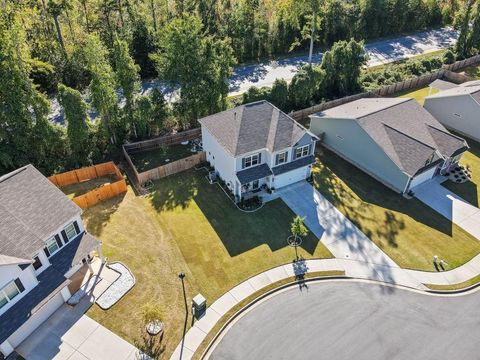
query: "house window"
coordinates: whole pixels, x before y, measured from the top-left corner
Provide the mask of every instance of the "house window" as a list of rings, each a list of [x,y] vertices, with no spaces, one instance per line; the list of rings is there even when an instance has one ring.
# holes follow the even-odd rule
[[[244,168],[248,168],[259,164],[259,155],[258,153],[246,157],[243,159],[244,163],[243,169]]]
[[[35,270],[37,270],[42,267],[42,265],[41,260],[40,260],[38,255],[37,255],[32,259],[34,259],[33,266]]]
[[[300,147],[296,149],[295,158],[297,159],[309,155],[309,151],[310,147],[309,145],[305,145],[305,146]]]
[[[281,164],[286,163],[287,159],[288,152],[282,152],[284,153],[280,153],[277,155],[276,164],[277,165]]]
[[[52,237],[46,242],[46,246],[50,255],[53,255],[60,247],[57,242],[55,238],[56,237]]]
[[[19,293],[20,295],[20,291],[14,281],[12,281],[2,289],[0,291],[0,308],[1,308],[6,305],[9,301],[12,301]]]
[[[78,234],[75,228],[74,223],[72,223],[69,225],[64,229],[66,234],[69,241]]]

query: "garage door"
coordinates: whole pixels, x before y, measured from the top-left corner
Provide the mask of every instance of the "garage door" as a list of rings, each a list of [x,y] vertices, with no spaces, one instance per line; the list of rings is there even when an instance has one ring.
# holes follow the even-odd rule
[[[64,302],[61,293],[58,293],[36,312],[32,315],[30,319],[25,323],[8,339],[10,343],[13,347],[16,347],[26,338],[39,326],[51,316]]]
[[[308,167],[302,167],[304,168],[297,169],[274,177],[274,187],[277,189],[306,179],[308,170]]]
[[[437,168],[438,167],[434,167],[418,175],[413,178],[410,185],[410,189],[414,188],[414,187],[419,185],[431,179],[434,175]]]

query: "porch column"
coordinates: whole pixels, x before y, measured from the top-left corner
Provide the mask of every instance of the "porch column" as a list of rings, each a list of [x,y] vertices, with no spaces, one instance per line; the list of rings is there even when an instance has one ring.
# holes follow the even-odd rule
[[[88,268],[91,274],[94,274],[94,271],[92,266],[89,260],[87,259],[86,263],[87,263]]]
[[[101,244],[97,247],[97,251],[102,263],[103,264],[104,264],[106,260],[103,253],[103,244]]]

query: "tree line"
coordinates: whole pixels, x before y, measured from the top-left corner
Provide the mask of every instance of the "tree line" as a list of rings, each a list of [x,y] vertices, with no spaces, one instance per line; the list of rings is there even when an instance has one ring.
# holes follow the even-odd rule
[[[287,0],[0,0],[0,150],[0,174],[31,162],[46,174],[86,165],[101,159],[125,141],[158,135],[175,129],[193,127],[199,117],[225,109],[227,105],[228,86],[226,81],[236,63],[256,60],[261,57],[283,54],[296,49],[306,49],[310,43],[323,47],[335,44],[331,52],[327,52],[321,65],[302,69],[289,87],[282,81],[277,82],[271,95],[288,102],[288,106],[299,108],[314,100],[347,94],[358,90],[360,69],[365,61],[363,47],[358,40],[372,38],[456,22],[465,27],[465,16],[478,14],[478,9],[458,0]],[[168,105],[159,89],[146,94],[141,91],[140,78],[157,78],[170,83],[176,90],[174,103]],[[66,126],[59,126],[48,121],[49,105],[47,95],[57,97],[65,113]],[[99,122],[90,121],[88,108],[98,113]],[[82,94],[86,94],[92,103],[87,105]],[[349,55],[344,58],[336,56],[336,52]]]

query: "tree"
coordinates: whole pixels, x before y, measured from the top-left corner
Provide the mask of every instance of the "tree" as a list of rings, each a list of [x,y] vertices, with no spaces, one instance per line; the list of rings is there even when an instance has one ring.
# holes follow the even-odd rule
[[[57,34],[57,37],[59,44],[64,52],[66,53],[64,38],[63,38],[61,25],[59,21],[59,17],[63,11],[70,7],[69,3],[65,1],[55,0],[49,0],[48,5],[48,12],[53,18]]]
[[[473,18],[472,22],[472,26],[466,40],[467,44],[467,48],[471,51],[470,52],[476,53],[480,53],[480,1],[477,1],[477,5],[474,18]]]
[[[72,162],[75,167],[80,167],[89,163],[89,159],[91,143],[90,138],[91,134],[90,127],[90,123],[87,111],[87,105],[85,101],[78,90],[73,89],[62,84],[60,84],[58,90],[58,99],[64,110],[65,118],[67,125],[67,136],[69,140],[69,145],[72,155]]]
[[[174,20],[166,26],[159,41],[159,51],[152,55],[157,67],[157,71],[162,79],[168,80],[180,87],[180,98],[176,105],[177,114],[183,121],[184,125],[191,125],[192,121],[204,115],[225,109],[228,91],[227,78],[232,72],[232,67],[235,62],[232,51],[228,40],[219,40],[212,36],[204,35],[201,22],[194,16],[186,14],[182,17]]]
[[[322,92],[323,86],[323,81],[325,74],[319,66],[306,65],[298,71],[293,78],[289,86],[288,95],[290,105],[295,109],[300,109],[309,106],[314,99],[314,98],[319,97]]]
[[[293,221],[291,225],[291,232],[293,237],[296,238],[300,237],[304,237],[308,234],[308,230],[304,223],[305,217],[296,216],[293,220]]]
[[[269,101],[283,111],[288,111],[288,86],[287,82],[283,79],[276,79],[272,87],[270,92]]]
[[[117,132],[121,132],[122,128],[122,124],[118,124],[119,119],[118,114],[117,96],[115,90],[115,75],[107,59],[108,52],[96,34],[92,34],[88,36],[84,49],[87,67],[91,75],[91,81],[89,87],[93,106],[97,111],[112,143],[117,143]]]
[[[459,31],[460,33],[457,41],[455,50],[458,58],[463,59],[469,56],[471,49],[469,48],[469,44],[468,40],[470,31],[470,18],[474,0],[468,0],[466,7],[464,9],[460,15],[459,26]]]

